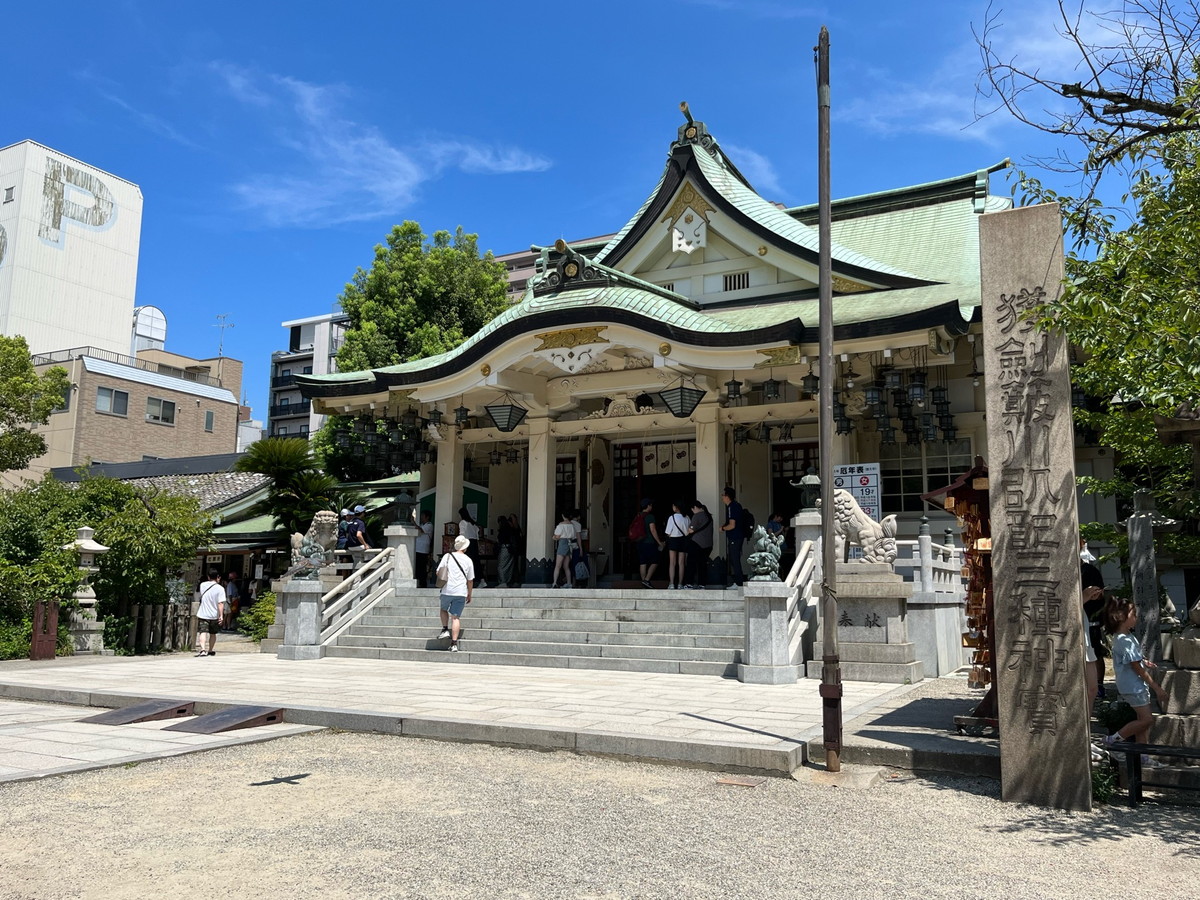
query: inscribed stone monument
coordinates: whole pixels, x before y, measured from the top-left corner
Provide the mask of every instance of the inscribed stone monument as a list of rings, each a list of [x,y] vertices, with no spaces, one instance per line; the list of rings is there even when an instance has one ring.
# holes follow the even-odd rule
[[[1037,330],[1025,315],[1034,308],[1057,299],[1063,277],[1061,216],[1056,203],[981,216],[980,237],[994,598],[1003,799],[1071,810],[1091,809],[1088,714],[1085,687],[1074,455],[1067,348],[1062,335]]]

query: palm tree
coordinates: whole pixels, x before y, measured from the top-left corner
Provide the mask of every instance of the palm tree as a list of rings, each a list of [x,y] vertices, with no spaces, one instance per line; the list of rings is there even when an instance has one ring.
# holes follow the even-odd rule
[[[272,515],[276,521],[276,527],[289,533],[306,531],[316,511],[331,509],[337,493],[338,483],[336,479],[320,471],[307,441],[301,438],[267,438],[254,443],[238,461],[235,468],[239,471],[254,472],[268,476],[272,482],[267,496],[256,512]]]

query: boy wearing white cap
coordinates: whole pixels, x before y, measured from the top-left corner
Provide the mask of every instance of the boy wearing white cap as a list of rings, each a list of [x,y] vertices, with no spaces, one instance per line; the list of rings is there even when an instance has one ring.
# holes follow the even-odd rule
[[[449,652],[459,652],[458,640],[461,628],[460,619],[466,605],[471,602],[475,575],[473,562],[465,552],[470,543],[466,537],[460,535],[455,538],[453,552],[445,554],[439,563],[437,570],[438,583],[442,585],[440,592],[440,616],[442,627],[439,639],[450,638]]]

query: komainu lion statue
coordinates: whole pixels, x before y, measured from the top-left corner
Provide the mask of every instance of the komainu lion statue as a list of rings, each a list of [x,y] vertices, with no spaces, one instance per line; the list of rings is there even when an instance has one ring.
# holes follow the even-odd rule
[[[315,577],[317,570],[328,562],[337,542],[338,516],[333,511],[324,510],[316,513],[306,534],[294,533],[291,537],[291,561],[293,570],[301,569],[308,570],[309,577]],[[297,572],[298,577],[303,577],[302,573]]]
[[[845,559],[847,544],[861,546],[863,553],[860,562],[893,564],[897,556],[896,535],[896,515],[890,515],[877,523],[864,512],[854,497],[846,490],[836,489],[833,496],[835,558],[840,561]]]
[[[757,526],[752,534],[754,552],[750,554],[747,561],[751,570],[751,581],[779,581],[779,566],[784,540],[783,534],[769,534],[763,526]]]

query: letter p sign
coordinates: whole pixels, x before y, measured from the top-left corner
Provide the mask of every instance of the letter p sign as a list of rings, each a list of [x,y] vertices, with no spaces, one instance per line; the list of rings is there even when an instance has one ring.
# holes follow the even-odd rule
[[[67,219],[95,228],[105,225],[112,218],[114,206],[111,194],[105,185],[93,175],[47,156],[47,166],[44,181],[43,211],[39,229],[39,238],[61,247],[63,243],[62,219]],[[68,186],[91,196],[91,205],[68,198]]]

